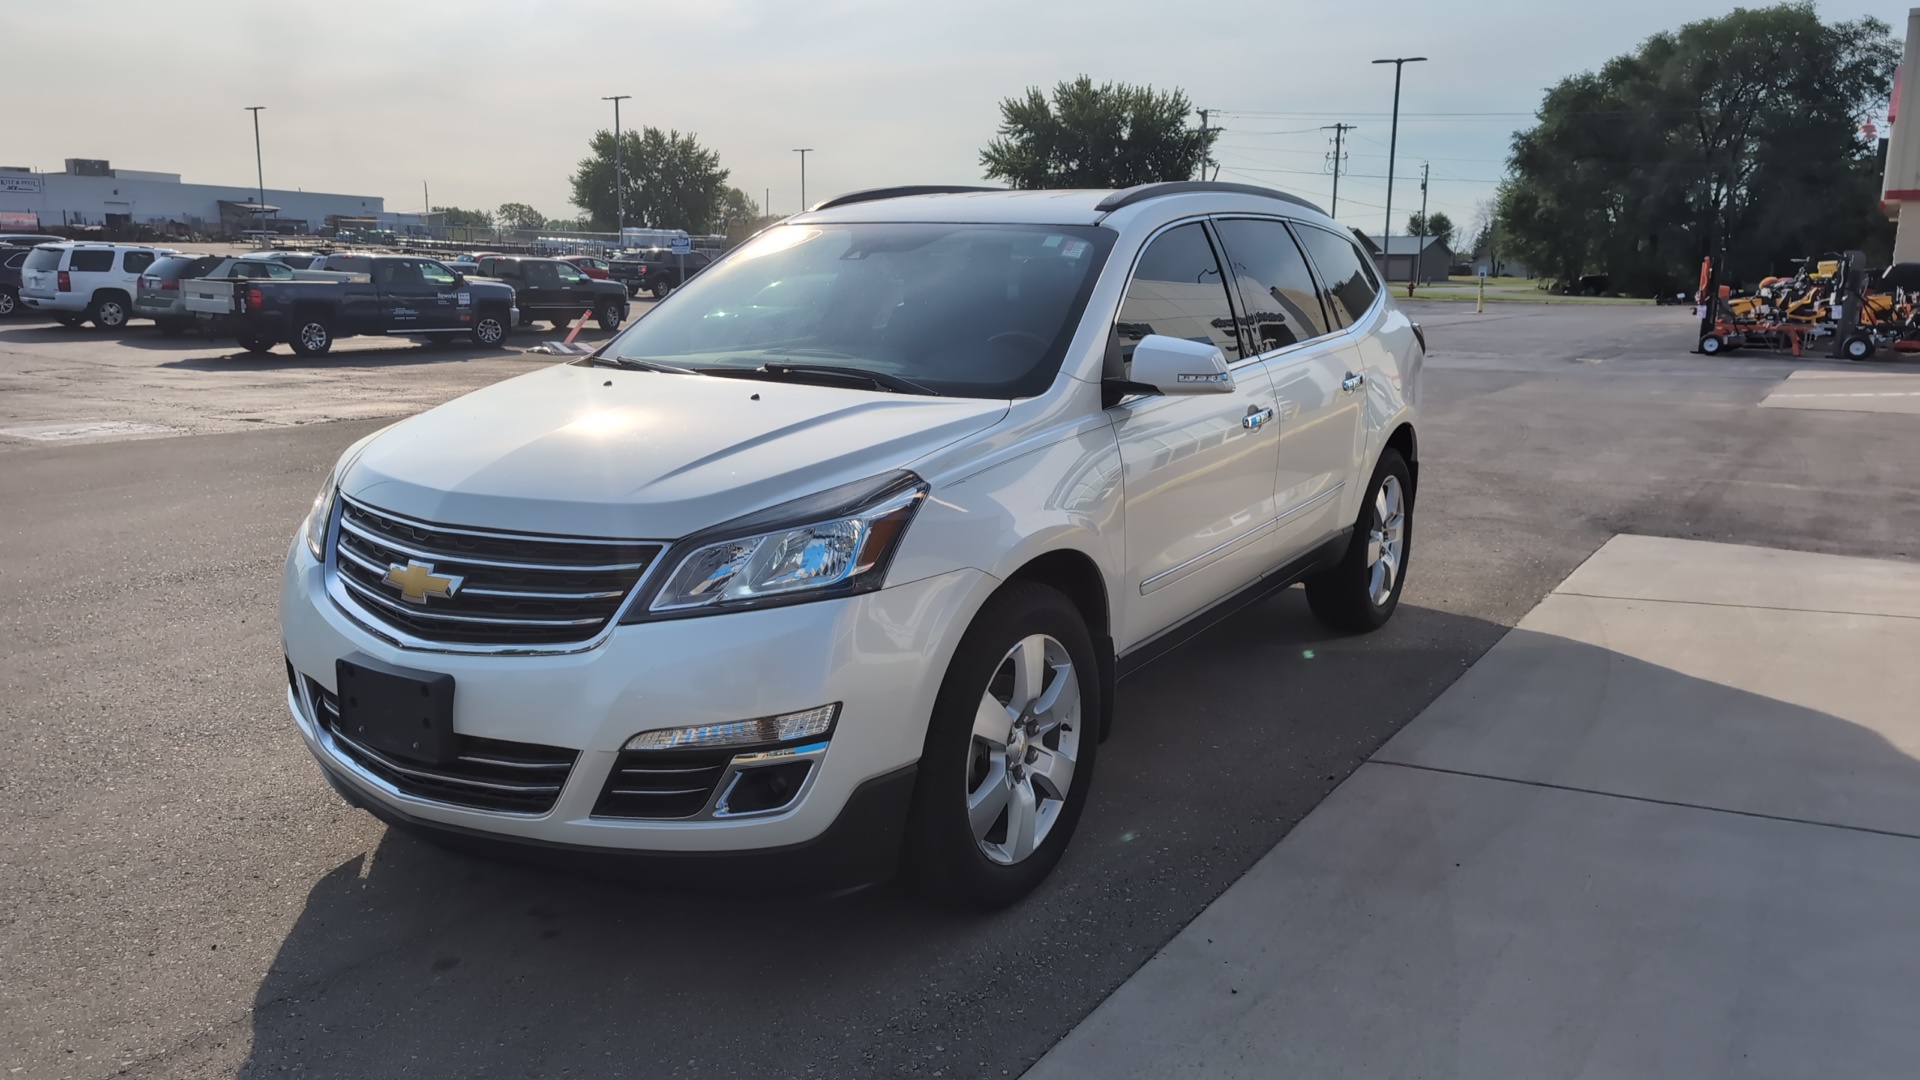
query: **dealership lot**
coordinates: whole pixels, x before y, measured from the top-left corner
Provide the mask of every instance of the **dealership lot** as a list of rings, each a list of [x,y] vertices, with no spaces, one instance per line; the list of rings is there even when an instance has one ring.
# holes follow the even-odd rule
[[[0,849],[0,948],[13,969],[0,991],[0,1065],[20,1076],[221,1076],[303,1068],[313,1075],[987,1075],[1016,1074],[1052,1046],[1601,545],[1620,532],[1917,561],[1920,431],[1911,415],[1813,406],[1786,393],[1827,393],[1837,375],[1872,374],[1871,392],[1896,402],[1920,381],[1902,362],[1847,366],[1759,354],[1689,357],[1694,325],[1684,310],[1411,305],[1432,341],[1417,544],[1404,611],[1375,637],[1330,640],[1307,618],[1297,590],[1241,615],[1128,681],[1082,832],[1056,876],[1025,904],[986,919],[930,910],[890,887],[832,900],[692,899],[618,884],[569,881],[452,856],[396,835],[340,803],[319,778],[283,715],[275,608],[279,561],[311,492],[341,447],[383,422],[555,359],[516,351],[349,342],[319,361],[162,338],[143,323],[114,336],[21,320],[0,325],[0,490],[5,634],[0,723],[15,747],[0,796],[13,827]]]

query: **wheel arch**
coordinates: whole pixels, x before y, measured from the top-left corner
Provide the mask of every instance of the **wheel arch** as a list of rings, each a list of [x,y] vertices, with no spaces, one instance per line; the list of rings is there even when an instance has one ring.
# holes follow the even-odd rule
[[[1014,581],[1031,582],[1052,588],[1066,596],[1080,613],[1094,642],[1101,689],[1101,714],[1099,720],[1099,738],[1104,742],[1111,732],[1116,684],[1116,666],[1111,623],[1111,605],[1104,574],[1091,555],[1074,548],[1056,548],[1030,558],[1002,580],[1001,588]]]
[[[1385,442],[1385,447],[1397,450],[1407,463],[1416,496],[1419,488],[1419,472],[1417,435],[1411,422],[1402,421],[1394,429]]]

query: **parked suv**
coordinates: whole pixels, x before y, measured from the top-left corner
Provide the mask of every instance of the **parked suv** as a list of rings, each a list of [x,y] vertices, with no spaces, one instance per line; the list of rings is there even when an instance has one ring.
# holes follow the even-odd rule
[[[603,330],[617,330],[627,316],[628,297],[624,288],[614,282],[594,280],[569,260],[515,256],[486,256],[479,259],[479,276],[501,280],[513,287],[522,318],[526,321],[547,320],[557,328],[590,312]]]
[[[124,326],[133,313],[131,308],[139,277],[159,255],[171,254],[173,249],[130,245],[79,243],[62,243],[37,246],[23,263],[21,299],[28,309],[50,315],[63,325],[74,326],[90,319],[98,329],[117,329]]]
[[[175,335],[195,327],[195,315],[185,308],[182,281],[213,276],[218,267],[232,260],[220,256],[192,254],[169,254],[155,259],[137,279],[132,311],[135,316],[152,319],[163,333]]]
[[[609,264],[609,277],[625,285],[630,295],[636,296],[641,292],[649,292],[656,298],[662,298],[712,261],[709,253],[694,251],[683,256],[673,254],[668,248],[642,250],[621,255]]]
[[[21,308],[19,293],[22,281],[22,268],[32,249],[0,246],[0,318],[15,315]]]
[[[325,775],[350,803],[426,835],[550,856],[621,855],[678,876],[735,867],[776,882],[858,880],[899,864],[935,897],[985,908],[1017,900],[1054,867],[1082,815],[1121,676],[1259,597],[1303,580],[1312,613],[1342,631],[1371,631],[1393,615],[1405,580],[1418,475],[1415,423],[1425,345],[1348,232],[1307,202],[1261,187],[1184,181],[1110,192],[874,192],[841,197],[765,231],[654,308],[594,355],[497,384],[401,422],[347,448],[289,550],[281,597],[288,708]]]

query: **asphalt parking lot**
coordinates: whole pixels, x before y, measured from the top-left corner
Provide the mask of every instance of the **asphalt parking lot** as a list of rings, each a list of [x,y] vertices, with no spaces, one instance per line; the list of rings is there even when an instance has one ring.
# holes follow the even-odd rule
[[[548,362],[537,353],[351,342],[320,361],[165,339],[141,323],[117,337],[20,320],[0,327],[0,622],[11,645],[0,659],[0,730],[11,743],[0,798],[9,827],[0,847],[0,1066],[8,1077],[311,1075],[1016,1076],[1065,1034],[1596,549],[1618,532],[1920,560],[1920,426],[1909,410],[1862,411],[1860,393],[1907,402],[1920,366],[1895,360],[1855,366],[1755,353],[1692,357],[1693,323],[1685,309],[1410,304],[1431,341],[1419,510],[1408,589],[1395,623],[1370,638],[1328,638],[1294,590],[1245,612],[1127,681],[1081,832],[1055,876],[1024,904],[986,919],[930,909],[894,887],[820,899],[695,898],[492,866],[393,835],[331,794],[283,716],[275,610],[279,564],[301,513],[339,449],[383,422]]]

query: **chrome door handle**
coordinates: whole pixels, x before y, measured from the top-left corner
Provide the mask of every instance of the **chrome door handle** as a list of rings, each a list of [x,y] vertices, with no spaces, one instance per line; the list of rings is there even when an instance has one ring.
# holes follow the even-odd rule
[[[1265,423],[1273,419],[1275,411],[1272,407],[1256,410],[1250,406],[1248,414],[1243,417],[1242,423],[1245,428],[1256,431]]]
[[[1365,384],[1365,374],[1350,373],[1341,381],[1341,387],[1343,391],[1350,394],[1356,391]]]

